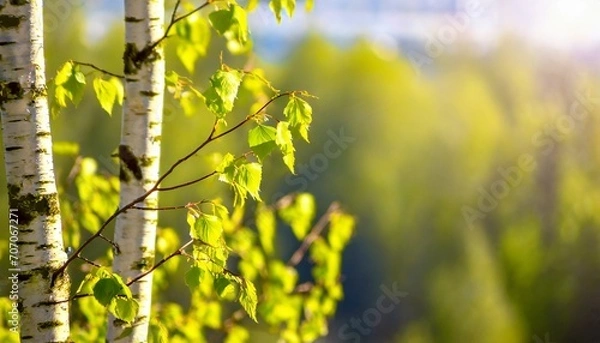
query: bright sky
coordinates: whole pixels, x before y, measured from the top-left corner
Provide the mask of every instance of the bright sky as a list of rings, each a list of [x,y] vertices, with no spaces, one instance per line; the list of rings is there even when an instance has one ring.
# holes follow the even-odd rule
[[[501,32],[507,30],[543,45],[563,49],[600,49],[600,0],[463,0],[484,6],[485,10],[467,26],[467,31],[461,32],[459,38],[465,35],[479,41],[491,40]],[[310,28],[327,33],[331,36],[348,38],[360,33],[380,38],[407,34],[414,38],[423,39],[436,33],[451,20],[444,16],[433,18],[429,15],[383,11],[376,15],[367,13],[363,10],[370,0],[346,0],[349,5],[340,5],[339,11],[333,13],[328,10],[331,6],[330,0],[315,0],[315,12],[307,15],[299,7],[297,13],[292,20],[285,18],[283,25],[277,25],[266,7],[251,16],[254,33],[262,35],[272,33],[285,37],[294,37]],[[102,34],[111,18],[122,16],[122,1],[108,0],[96,0],[86,4],[93,18],[89,30],[91,36],[98,36]]]

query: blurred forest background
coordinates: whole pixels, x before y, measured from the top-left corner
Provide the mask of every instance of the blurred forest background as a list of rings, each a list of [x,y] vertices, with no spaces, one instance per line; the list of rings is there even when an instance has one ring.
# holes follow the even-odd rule
[[[345,296],[326,342],[357,341],[344,334],[361,331],[352,328],[352,317],[373,323],[372,327],[359,335],[361,342],[417,343],[422,342],[600,342],[600,78],[597,61],[585,62],[556,50],[539,48],[519,37],[503,35],[485,49],[460,37],[436,57],[390,47],[366,38],[341,43],[322,37],[316,29],[279,54],[283,59],[222,55],[225,63],[239,67],[251,63],[264,69],[275,86],[281,89],[304,89],[320,98],[313,102],[315,115],[310,144],[298,146],[298,175],[290,175],[274,160],[265,162],[264,197],[268,202],[287,192],[314,192],[322,213],[331,201],[338,200],[359,219],[358,230],[344,257]],[[102,35],[89,39],[86,13],[76,9],[47,32],[47,74],[50,79],[67,59],[89,62],[115,72],[122,70],[123,26],[118,21]],[[53,120],[54,140],[79,142],[81,155],[97,158],[101,173],[117,174],[118,168],[111,155],[119,145],[120,115],[108,116],[98,107],[90,88],[80,106],[64,112]],[[199,105],[197,113],[187,114],[167,101],[162,164],[166,168],[196,145],[208,132],[210,117]],[[173,205],[229,193],[225,186],[213,181],[192,189],[160,195],[161,205]],[[389,314],[372,315],[384,287],[407,293]],[[54,159],[60,184],[67,192],[75,157],[58,156]],[[216,58],[199,60],[194,84],[201,90],[220,62]],[[172,181],[191,179],[210,167],[206,153],[178,173]],[[211,150],[243,151],[247,143],[243,134],[221,141]],[[160,224],[186,232],[185,216],[179,213],[161,213]],[[167,44],[168,68],[188,75]],[[162,296],[185,302],[186,289],[174,288]],[[225,50],[221,40],[213,36],[210,52]],[[1,213],[7,213],[5,192],[1,192]],[[282,250],[286,251],[285,235],[280,235]],[[419,66],[418,58],[425,58],[428,62]],[[0,238],[6,240],[5,229]]]

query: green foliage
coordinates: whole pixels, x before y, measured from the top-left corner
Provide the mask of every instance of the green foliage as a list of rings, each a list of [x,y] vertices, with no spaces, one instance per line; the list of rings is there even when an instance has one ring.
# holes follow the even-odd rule
[[[122,84],[120,80],[114,77],[112,77],[107,81],[99,77],[96,77],[93,82],[93,87],[97,98],[103,110],[104,110],[110,115],[112,115],[112,110],[116,101],[120,105],[122,105],[124,96],[124,89]]]
[[[295,161],[294,136],[300,135],[307,142],[313,109],[303,98],[309,93],[298,91],[281,92],[268,81],[263,70],[236,69],[225,65],[222,56],[219,69],[213,72],[208,85],[201,91],[193,85],[194,76],[187,77],[168,70],[165,75],[166,92],[186,116],[199,113],[192,120],[215,119],[206,141],[197,141],[197,149],[180,162],[204,153],[204,146],[232,132],[245,129],[250,152],[236,156],[229,147],[212,159],[215,171],[195,181],[177,184],[172,189],[188,187],[213,175],[232,188],[232,206],[221,200],[203,200],[180,206],[168,206],[162,209],[187,209],[187,227],[185,236],[178,224],[159,228],[155,251],[158,263],[148,266],[153,274],[153,315],[150,321],[148,342],[207,342],[217,335],[225,342],[248,342],[252,332],[268,325],[269,331],[287,341],[313,341],[327,334],[327,321],[332,318],[339,298],[323,297],[323,287],[341,287],[341,275],[332,273],[325,284],[318,276],[301,284],[296,266],[300,261],[284,261],[281,256],[288,255],[277,239],[277,231],[289,225],[297,238],[295,256],[308,257],[308,245],[304,239],[312,227],[320,237],[323,223],[329,223],[330,239],[336,242],[336,248],[331,250],[331,258],[339,260],[345,244],[352,234],[354,221],[342,212],[326,213],[315,227],[316,205],[313,196],[304,193],[286,197],[287,201],[271,205],[262,204],[261,189],[264,162],[273,151],[280,151],[285,166],[293,173]],[[60,177],[59,189],[63,224],[63,235],[68,246],[86,248],[74,254],[85,263],[73,276],[77,289],[71,301],[73,314],[72,339],[78,342],[93,342],[106,340],[105,317],[109,314],[128,325],[122,336],[129,334],[140,307],[130,288],[140,277],[126,279],[110,270],[112,255],[120,243],[110,241],[102,230],[108,227],[114,217],[126,212],[158,210],[141,206],[141,202],[126,204],[119,204],[119,179],[102,168],[113,166],[107,158],[83,157],[78,143],[58,140],[54,146],[55,154],[71,164],[69,171]],[[207,14],[173,15],[177,20],[168,36],[173,43],[173,52],[188,73],[194,73],[199,59],[209,55],[211,27],[226,40],[228,50],[233,54],[247,53],[252,46],[246,9],[233,2],[214,2],[214,11]],[[125,94],[121,76],[89,63],[69,61],[58,67],[51,94],[53,113],[66,109],[70,104],[79,105],[86,91],[98,100],[95,108],[111,116],[117,104],[122,105]],[[189,288],[189,307],[164,299],[165,290]],[[272,1],[271,7],[280,21],[282,10],[292,17],[296,1]],[[281,98],[290,100],[283,113],[266,110]],[[104,247],[92,244],[87,231],[93,235],[91,239],[102,237],[110,244]],[[254,212],[246,208],[251,199],[257,202]],[[195,9],[183,1],[184,12]],[[5,341],[5,331],[0,329],[0,340]],[[257,5],[250,0],[248,10]],[[227,121],[237,123],[227,129]],[[316,261],[313,273],[321,266]],[[339,215],[349,219],[340,222]],[[88,253],[96,259],[87,259]]]
[[[198,59],[206,55],[207,53],[211,37],[210,27],[209,26],[206,19],[197,13],[196,13],[180,21],[175,26],[176,38],[176,54],[177,56],[188,72],[193,73],[195,69],[195,65]]]
[[[314,197],[306,192],[296,197],[291,205],[279,210],[279,214],[284,221],[292,227],[292,230],[297,239],[301,239],[305,237],[309,230],[312,221],[315,216],[316,207]]]
[[[249,31],[246,10],[235,4],[230,4],[227,8],[215,11],[209,14],[209,19],[210,23],[217,33],[225,37],[227,41],[227,46],[230,52],[237,54],[247,52],[251,47],[251,42],[249,39]]]
[[[275,15],[278,22],[281,22],[282,17],[281,13],[283,9],[291,19],[295,10],[296,0],[272,0],[268,3],[271,10]],[[308,7],[312,5],[307,4]]]
[[[207,108],[216,115],[218,119],[224,122],[225,115],[233,110],[234,102],[237,96],[240,85],[242,81],[243,74],[235,70],[226,70],[220,69],[210,78],[210,86],[203,94]]]
[[[66,107],[69,101],[75,105],[78,105],[81,100],[82,100],[86,83],[86,78],[79,66],[70,61],[64,64],[58,71],[54,79],[54,86],[55,84],[53,103],[52,107],[53,115],[56,115],[60,109]]]
[[[295,96],[291,96],[287,105],[284,110],[284,114],[289,121],[290,126],[298,131],[303,139],[309,143],[308,132],[309,128],[312,121],[312,107],[304,100]]]

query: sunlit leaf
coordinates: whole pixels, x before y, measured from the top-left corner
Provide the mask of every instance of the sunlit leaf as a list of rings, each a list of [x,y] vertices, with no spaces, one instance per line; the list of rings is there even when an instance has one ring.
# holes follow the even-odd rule
[[[309,141],[308,135],[308,131],[312,120],[312,108],[307,102],[302,99],[295,96],[291,96],[287,105],[284,110],[284,114],[288,119],[291,127],[296,128],[299,132],[301,136],[305,141]]]

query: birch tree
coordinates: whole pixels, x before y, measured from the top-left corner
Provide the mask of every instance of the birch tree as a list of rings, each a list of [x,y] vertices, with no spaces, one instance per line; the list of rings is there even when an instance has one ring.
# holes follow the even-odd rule
[[[246,342],[251,332],[243,325],[261,321],[275,333],[289,342],[312,341],[327,334],[327,323],[343,295],[341,285],[341,254],[353,233],[354,219],[333,203],[317,221],[315,199],[309,194],[291,194],[270,205],[262,204],[261,189],[263,160],[275,153],[293,174],[296,154],[293,139],[307,140],[312,119],[311,95],[304,91],[280,91],[264,78],[263,71],[226,65],[223,61],[199,91],[189,78],[170,71],[166,74],[162,43],[171,35],[176,37],[176,53],[188,72],[193,73],[196,61],[207,53],[211,32],[223,38],[230,53],[243,54],[251,50],[247,13],[258,3],[251,1],[244,8],[235,1],[205,1],[199,5],[189,1],[177,0],[164,30],[164,0],[125,0],[126,43],[123,56],[124,75],[117,74],[90,63],[70,60],[61,65],[53,80],[51,112],[58,115],[66,106],[82,101],[86,85],[91,84],[101,109],[111,114],[116,103],[124,104],[119,145],[120,177],[99,174],[95,158],[78,156],[77,149],[56,149],[76,156],[70,178],[78,196],[64,200],[62,208],[64,226],[61,231],[57,193],[53,173],[41,34],[41,1],[4,7],[0,22],[3,26],[2,62],[4,69],[1,87],[2,119],[11,205],[25,230],[19,238],[25,254],[22,260],[25,277],[16,282],[23,289],[23,308],[22,339],[38,342],[128,342],[205,341],[210,337],[231,342]],[[182,113],[210,115],[215,121],[195,147],[159,174],[161,130],[164,92]],[[226,152],[208,168],[213,171],[181,183],[163,185],[163,181],[213,143],[247,127],[246,153]],[[197,186],[209,180],[226,183],[233,192],[231,207],[222,199],[201,199],[183,204],[158,205],[158,193]],[[191,292],[191,305],[186,309],[176,303],[152,300],[153,278],[164,291],[165,283],[183,282]],[[157,238],[157,211],[186,211],[185,243],[181,244],[178,231],[163,228]],[[299,245],[286,262],[276,246],[276,232],[279,224],[290,228]],[[83,261],[85,276],[75,291],[70,293],[67,268],[76,260]],[[298,285],[297,265],[309,255],[313,263],[312,280]],[[95,261],[86,257],[87,248],[99,237],[108,243],[104,256]],[[279,22],[284,12],[292,16],[296,1],[271,1],[270,6]],[[164,264],[184,255],[188,268],[184,278]],[[234,112],[239,93],[252,101],[245,110]],[[65,258],[60,234],[76,249]],[[282,99],[288,99],[283,111],[266,112]],[[116,221],[114,240],[109,239],[103,232]],[[257,201],[257,209],[244,215],[246,202]],[[77,313],[69,334],[69,304]],[[0,310],[13,305],[0,298]],[[0,326],[0,338],[13,338]],[[81,243],[81,230],[91,234]],[[255,218],[251,228],[245,218]],[[31,36],[20,31],[31,28]],[[229,261],[230,253],[240,258]],[[115,253],[111,266],[110,249]],[[155,249],[161,258],[155,262]],[[32,43],[21,49],[22,42]]]
[[[70,284],[68,276],[64,274],[52,281],[52,274],[65,263],[67,257],[63,247],[60,212],[53,167],[52,140],[46,86],[43,35],[42,0],[26,1],[3,1],[0,7],[0,108],[6,172],[10,211],[10,235],[17,238],[15,243],[11,238],[10,272],[15,293],[9,298],[16,302],[20,311],[20,338],[22,342],[67,342],[69,338],[69,299]]]
[[[164,10],[164,0],[141,1],[135,0],[125,0],[125,22],[126,42],[124,56],[125,94],[119,151],[120,163],[120,200],[121,206],[129,203],[147,191],[158,180],[162,119],[165,64],[160,40],[163,34]],[[156,235],[157,211],[127,211],[117,218],[114,239],[118,246],[118,251],[114,258],[113,271],[125,279],[133,277],[153,266]],[[117,339],[122,333],[125,322],[113,317],[109,318],[109,331],[108,336],[111,341],[146,342],[150,315],[152,288],[152,274],[149,274],[130,287],[139,304],[139,310],[132,327],[132,332],[121,340]],[[158,193],[154,193],[145,198],[142,207],[156,208],[158,204],[157,197]]]

